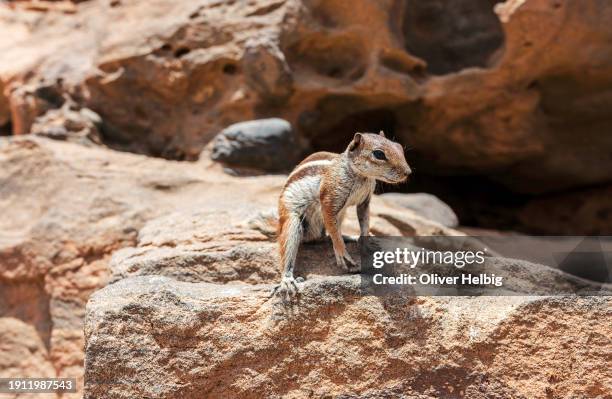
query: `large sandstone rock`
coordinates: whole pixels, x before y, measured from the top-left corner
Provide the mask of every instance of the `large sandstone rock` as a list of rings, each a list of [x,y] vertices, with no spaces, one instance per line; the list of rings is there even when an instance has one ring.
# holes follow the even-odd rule
[[[515,291],[507,297],[371,297],[361,295],[359,277],[340,274],[329,242],[301,246],[295,273],[306,278],[297,301],[291,304],[267,296],[279,277],[273,240],[275,212],[265,209],[243,218],[232,212],[216,214],[204,211],[179,211],[151,220],[139,232],[136,246],[116,251],[111,262],[112,284],[94,294],[87,307],[86,331],[85,397],[128,398],[138,396],[167,398],[236,397],[393,397],[403,394],[426,398],[451,397],[547,398],[551,395],[602,396],[606,392],[605,371],[596,366],[609,350],[610,333],[605,319],[611,317],[609,297],[546,297],[562,287],[588,287],[589,283],[550,268],[502,258],[489,258],[488,272],[513,274],[506,287]],[[390,235],[425,235],[460,234],[375,197],[373,201],[373,230]],[[347,232],[357,231],[356,220],[347,220]],[[349,244],[349,251],[357,258],[357,248]],[[544,297],[520,296],[537,293]],[[590,340],[588,348],[580,343]]]
[[[94,294],[88,305],[86,324],[86,397],[129,398],[139,396],[166,398],[232,397],[238,398],[375,397],[398,397],[402,395],[423,398],[457,397],[492,398],[604,397],[609,391],[608,354],[611,337],[608,321],[611,315],[609,299],[599,297],[384,297],[359,296],[359,278],[355,276],[313,278],[306,281],[299,302],[289,307],[267,297],[270,286],[243,286],[180,282],[161,276],[141,276],[122,280]]]

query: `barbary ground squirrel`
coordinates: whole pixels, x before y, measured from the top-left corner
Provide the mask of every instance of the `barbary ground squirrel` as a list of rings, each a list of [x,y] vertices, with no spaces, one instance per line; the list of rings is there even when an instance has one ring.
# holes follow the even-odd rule
[[[272,291],[271,296],[275,294],[288,298],[296,294],[298,290],[297,283],[301,281],[294,278],[294,267],[300,243],[315,241],[324,238],[326,230],[331,238],[337,264],[350,273],[358,271],[359,267],[347,252],[341,230],[342,221],[349,206],[356,205],[361,236],[369,236],[369,204],[377,180],[394,184],[404,182],[412,171],[405,160],[403,148],[400,144],[386,139],[382,130],[379,134],[365,133],[356,133],[345,151],[340,154],[328,152],[317,152],[304,159],[289,175],[279,198],[278,209],[279,216],[278,239],[282,272],[282,280]]]

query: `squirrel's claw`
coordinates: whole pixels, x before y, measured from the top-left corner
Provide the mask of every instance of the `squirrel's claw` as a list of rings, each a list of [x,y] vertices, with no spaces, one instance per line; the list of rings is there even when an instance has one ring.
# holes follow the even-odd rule
[[[360,270],[360,266],[347,254],[346,256],[345,254],[346,267],[347,265],[347,270],[351,273],[359,272]]]
[[[337,262],[339,266],[340,266],[348,272],[351,273],[358,272],[360,271],[360,267],[351,257],[348,253],[346,253],[340,257],[337,258]]]
[[[283,277],[280,283],[272,289],[269,298],[277,295],[286,301],[288,301],[293,297],[297,295],[300,290],[298,283],[303,282],[303,278],[299,277],[296,279],[292,277]]]

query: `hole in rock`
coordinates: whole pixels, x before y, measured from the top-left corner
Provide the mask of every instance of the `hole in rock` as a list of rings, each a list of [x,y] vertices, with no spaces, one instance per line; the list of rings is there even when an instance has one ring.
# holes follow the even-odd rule
[[[512,190],[495,180],[497,175],[485,170],[478,172],[466,169],[458,170],[453,168],[440,169],[432,164],[432,159],[443,154],[423,153],[417,148],[411,148],[410,132],[415,131],[412,120],[418,118],[419,104],[412,104],[409,108],[377,107],[373,104],[353,96],[328,96],[320,101],[313,110],[302,113],[297,121],[296,126],[309,141],[313,151],[343,152],[356,131],[377,132],[382,129],[388,136],[406,146],[406,157],[414,172],[407,184],[397,186],[378,184],[378,192],[430,193],[438,197],[455,211],[463,227],[474,230],[475,235],[483,232],[478,229],[510,231],[539,235],[607,235],[612,233],[608,217],[612,212],[601,200],[609,191],[599,191],[589,194],[580,189],[574,194],[568,191],[555,192],[545,195],[526,194]],[[586,204],[576,201],[574,197],[585,198]],[[549,204],[557,204],[553,210]]]
[[[147,112],[139,105],[135,105],[133,108],[133,112],[136,117],[140,119],[146,119],[148,116]]]
[[[51,85],[47,86],[42,86],[37,88],[34,93],[36,96],[42,99],[50,104],[55,107],[59,108],[64,104],[65,100],[62,94],[61,88],[58,86]]]
[[[0,126],[0,136],[8,136],[12,135],[12,125],[11,121],[9,121],[5,124]]]
[[[522,230],[517,216],[517,212],[531,197],[527,195],[514,193],[498,183],[492,181],[483,176],[472,175],[452,176],[443,176],[430,173],[427,163],[422,161],[419,156],[408,151],[406,155],[415,173],[411,175],[408,184],[398,187],[388,187],[389,191],[398,190],[404,192],[425,192],[435,195],[450,206],[457,215],[462,226],[467,226],[487,229],[514,230]]]
[[[189,53],[190,53],[191,50],[189,48],[183,47],[179,47],[181,48],[176,49],[174,53],[174,55],[176,58],[180,58]]]
[[[406,50],[411,54],[427,61],[429,72],[435,74],[444,74],[457,71],[469,67],[485,67],[493,53],[503,45],[504,38],[501,24],[493,9],[498,0],[405,0],[402,24],[402,31]]]
[[[314,130],[310,138],[311,144],[315,150],[319,151],[323,150],[336,152],[340,152],[344,151],[356,132],[366,132],[377,133],[382,129],[386,136],[390,138],[394,137],[396,126],[396,121],[394,113],[390,109],[379,108],[353,113],[346,116],[326,128]]]
[[[237,67],[236,65],[231,63],[228,63],[223,66],[222,70],[224,74],[233,75],[237,72]]]

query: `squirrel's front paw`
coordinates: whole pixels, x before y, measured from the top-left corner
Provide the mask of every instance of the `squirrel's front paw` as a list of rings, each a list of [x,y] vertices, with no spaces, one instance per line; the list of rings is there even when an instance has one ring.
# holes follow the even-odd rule
[[[299,277],[296,279],[291,276],[285,276],[278,285],[273,288],[271,292],[270,297],[276,295],[287,301],[298,294],[299,290],[298,283],[304,282],[303,278]]]
[[[337,261],[338,265],[348,272],[351,273],[359,272],[360,271],[360,267],[351,257],[348,253],[348,252],[341,256],[342,257],[337,257]]]

